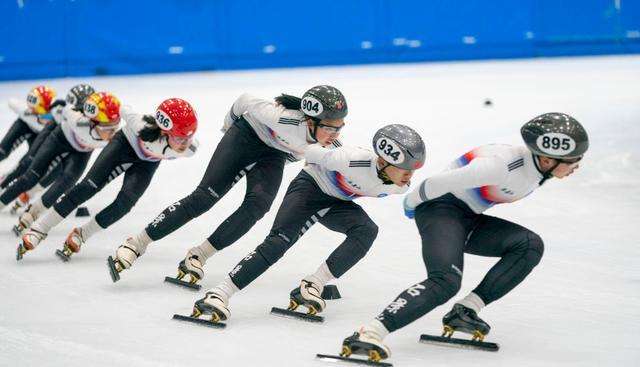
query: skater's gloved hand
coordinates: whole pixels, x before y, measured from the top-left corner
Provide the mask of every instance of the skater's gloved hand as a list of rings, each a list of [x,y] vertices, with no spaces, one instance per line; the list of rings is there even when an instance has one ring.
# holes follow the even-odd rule
[[[57,99],[51,104],[50,109],[51,110],[53,110],[55,107],[60,106],[64,107],[66,106],[66,102],[65,100]]]
[[[413,207],[409,204],[408,200],[408,196],[405,196],[405,197],[403,201],[403,205],[405,216],[409,218],[409,219],[413,219],[415,215],[415,207]]]

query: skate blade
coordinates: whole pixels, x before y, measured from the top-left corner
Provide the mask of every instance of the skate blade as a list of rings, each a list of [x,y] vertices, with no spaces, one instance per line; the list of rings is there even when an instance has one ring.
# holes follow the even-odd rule
[[[174,314],[173,317],[174,320],[188,322],[204,326],[215,328],[226,328],[226,324],[221,322],[214,322],[209,320],[188,316],[176,314]]]
[[[120,276],[115,264],[115,262],[112,256],[109,256],[107,260],[107,264],[109,269],[111,278],[114,283],[120,280]]]
[[[70,260],[71,256],[71,254],[69,254],[65,253],[65,251],[58,249],[55,252],[55,253],[63,262],[67,262]]]
[[[371,361],[367,359],[363,359],[350,357],[345,357],[333,355],[317,354],[316,357],[318,359],[329,362],[346,362],[354,364],[373,366],[393,367],[392,363],[382,362],[377,362]]]
[[[22,231],[18,225],[14,225],[12,228],[12,230],[13,234],[17,237],[20,237],[22,232]]]
[[[165,282],[174,284],[183,287],[199,291],[201,289],[201,285],[199,284],[192,283],[175,278],[167,276],[166,276],[164,280]]]
[[[494,352],[499,350],[499,346],[497,343],[478,341],[448,337],[438,336],[424,334],[420,336],[420,341],[421,343],[437,345],[451,347],[469,349],[473,349],[487,351],[494,351]]]
[[[19,261],[23,259],[23,255],[28,251],[21,245],[23,244],[19,244],[16,250],[16,261]]]
[[[297,319],[309,322],[320,323],[324,322],[324,317],[316,315],[312,315],[305,313],[293,311],[285,309],[274,307],[271,310],[271,314],[279,316]]]

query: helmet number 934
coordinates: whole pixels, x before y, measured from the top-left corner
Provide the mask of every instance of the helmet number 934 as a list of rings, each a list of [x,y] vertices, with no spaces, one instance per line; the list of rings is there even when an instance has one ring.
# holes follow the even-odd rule
[[[387,162],[397,164],[402,163],[405,159],[404,155],[394,142],[382,137],[376,142],[377,154],[383,157]]]
[[[560,133],[547,133],[538,137],[536,142],[540,150],[545,153],[553,155],[558,155],[562,156],[566,155],[570,153],[575,149],[576,145],[575,141],[570,137],[564,134]]]

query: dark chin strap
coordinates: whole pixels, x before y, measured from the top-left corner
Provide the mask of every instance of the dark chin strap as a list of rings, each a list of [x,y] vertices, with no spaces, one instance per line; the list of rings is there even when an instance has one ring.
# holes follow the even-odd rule
[[[543,177],[539,182],[540,186],[549,179],[553,177],[552,172],[557,168],[560,163],[558,160],[554,160],[555,164],[550,168],[544,171],[540,168],[539,163],[539,156],[533,154],[535,166],[542,175]]]
[[[386,172],[384,170],[390,165],[389,163],[385,161],[385,165],[381,168],[377,168],[377,174],[378,178],[382,180],[384,185],[385,184],[388,185],[394,183],[390,179]]]
[[[318,142],[316,135],[318,127],[318,123],[321,121],[315,118],[310,118],[312,122],[313,126],[312,130],[310,127],[310,134],[312,139],[316,142]]]

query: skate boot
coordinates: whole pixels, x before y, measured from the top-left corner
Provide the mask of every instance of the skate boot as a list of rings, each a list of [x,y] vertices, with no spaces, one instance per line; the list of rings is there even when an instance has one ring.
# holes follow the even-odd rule
[[[118,247],[115,257],[109,256],[107,260],[108,265],[113,282],[119,281],[120,277],[119,273],[126,269],[130,268],[132,265],[141,254],[134,242],[134,239],[130,237],[126,240],[124,244]]]
[[[471,334],[473,341],[483,341],[484,337],[489,333],[490,327],[487,323],[478,317],[475,311],[460,304],[455,304],[452,310],[444,316],[442,321],[444,329],[442,336],[445,337],[451,337],[454,331],[458,331]]]
[[[228,308],[228,299],[225,297],[220,295],[215,292],[207,292],[204,298],[200,299],[195,302],[191,316],[193,318],[197,318],[202,315],[211,315],[211,322],[216,323],[226,320],[230,317],[230,311]]]
[[[37,219],[39,215],[39,211],[34,208],[33,205],[28,205],[26,211],[19,217],[18,224],[14,226],[12,230],[15,235],[19,237],[22,233],[24,231],[30,227]]]
[[[192,254],[190,250],[184,260],[179,263],[178,268],[178,273],[176,277],[179,281],[187,275],[189,275],[189,284],[195,284],[204,277],[204,273],[203,268],[204,262],[201,261],[198,255]]]
[[[287,310],[294,311],[301,305],[302,305],[308,308],[307,314],[311,315],[315,315],[318,313],[323,311],[326,306],[326,302],[321,297],[323,287],[320,285],[307,280],[303,279],[299,287],[291,291],[290,296],[290,302]]]
[[[82,235],[82,230],[79,228],[74,228],[71,232],[67,237],[63,246],[63,250],[56,250],[56,254],[64,261],[69,261],[71,256],[75,253],[79,252],[82,246],[85,242]]]
[[[11,208],[10,209],[10,214],[12,215],[16,215],[18,211],[22,208],[26,207],[29,203],[30,199],[29,194],[25,193],[20,194],[16,200],[14,202]]]
[[[22,236],[22,240],[17,249],[17,254],[16,258],[18,261],[22,259],[24,254],[28,251],[32,250],[43,240],[47,237],[47,234],[34,229],[30,229]]]
[[[391,354],[389,349],[383,342],[379,335],[372,331],[367,330],[363,327],[352,335],[343,340],[342,349],[340,356],[343,357],[348,357],[353,354],[360,355],[364,355],[368,357],[371,362],[380,362],[381,360],[389,358]]]

